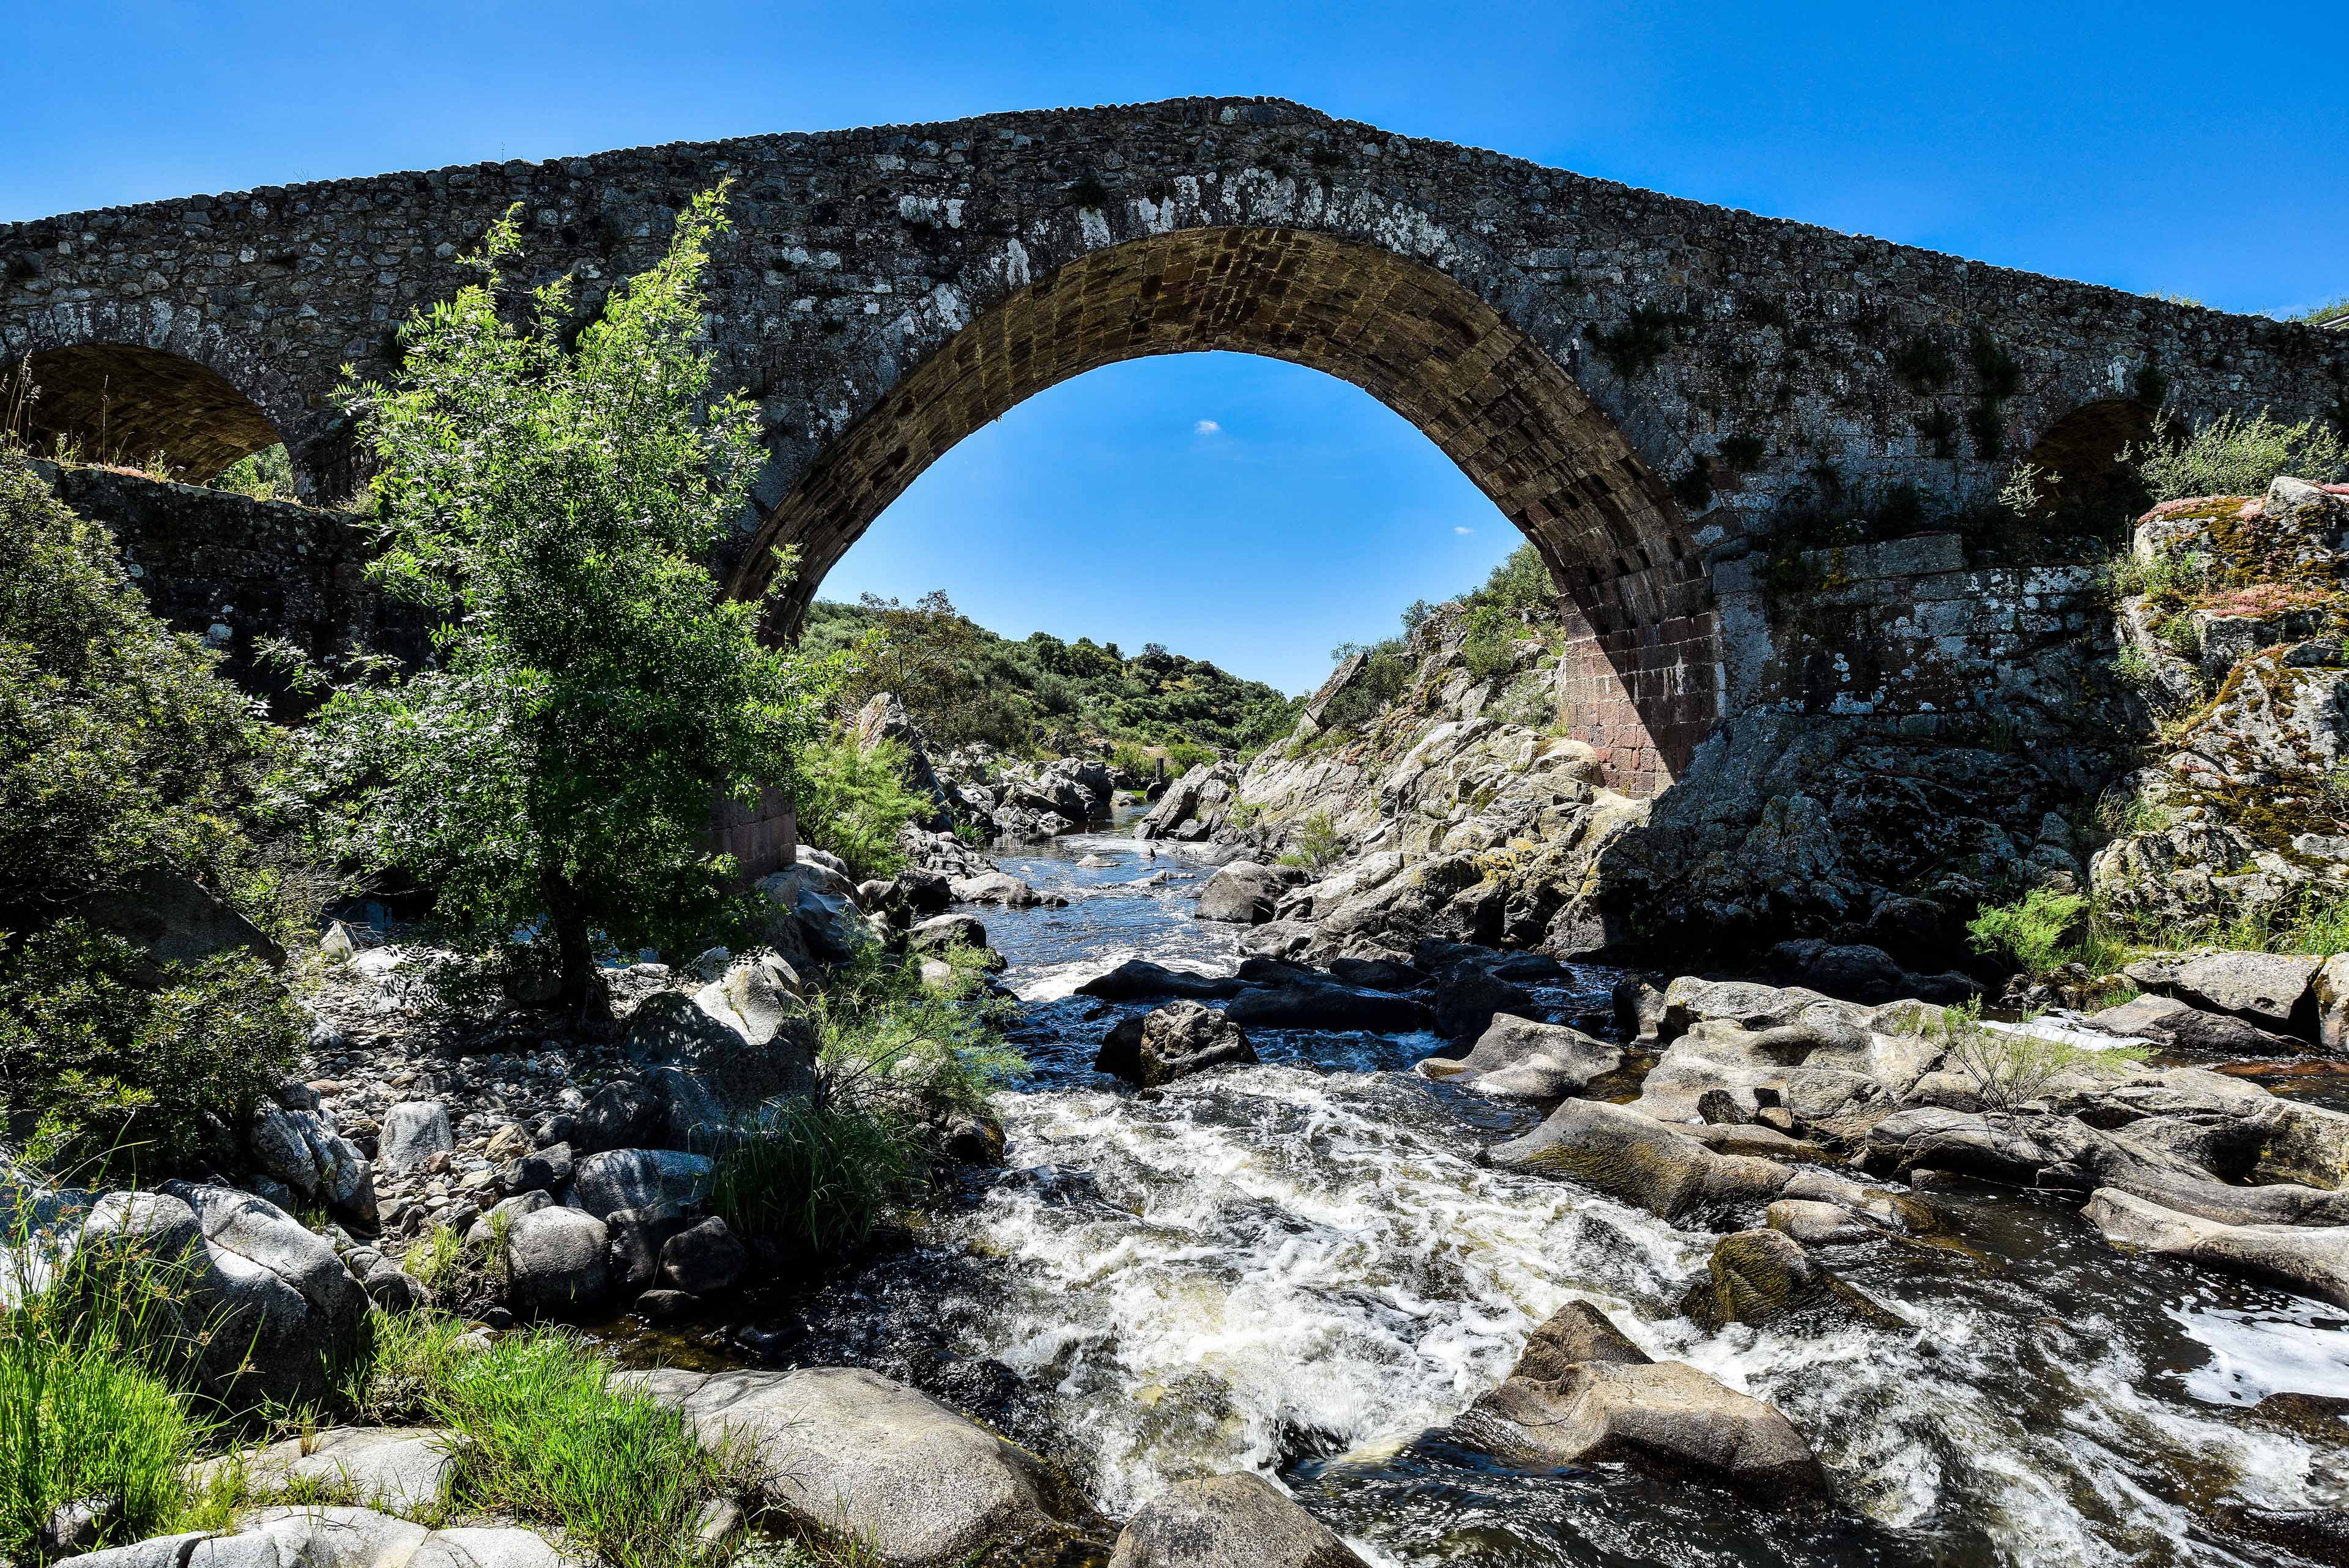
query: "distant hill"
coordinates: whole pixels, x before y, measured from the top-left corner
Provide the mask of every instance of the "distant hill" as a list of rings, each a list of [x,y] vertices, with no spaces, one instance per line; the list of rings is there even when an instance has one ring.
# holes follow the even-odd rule
[[[1163,748],[1185,760],[1198,748],[1246,755],[1288,734],[1299,704],[1266,683],[1237,678],[1207,661],[1188,659],[1152,644],[1129,658],[1115,645],[1036,633],[1022,641],[1009,640],[969,621],[938,591],[910,606],[868,596],[858,604],[820,600],[811,607],[802,636],[805,649],[821,654],[872,639],[863,669],[847,695],[857,702],[885,689],[896,694],[937,750],[977,742],[1023,754],[1064,754],[1095,740]]]

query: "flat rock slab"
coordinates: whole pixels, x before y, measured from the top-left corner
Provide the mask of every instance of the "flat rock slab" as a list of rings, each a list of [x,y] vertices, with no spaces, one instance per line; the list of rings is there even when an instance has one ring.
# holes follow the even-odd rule
[[[2113,1189],[2100,1189],[2092,1195],[2085,1214],[2115,1246],[2174,1257],[2253,1278],[2349,1308],[2349,1226],[2302,1226],[2267,1224],[2227,1224],[2171,1210]]]
[[[1575,1365],[1556,1379],[1515,1376],[1476,1402],[1475,1414],[1507,1424],[1505,1446],[1547,1463],[1575,1464],[1643,1458],[1725,1479],[1763,1496],[1818,1495],[1826,1485],[1817,1459],[1799,1432],[1773,1407],[1731,1390],[1698,1368],[1678,1362],[1640,1364],[1593,1361]]]
[[[456,1435],[429,1428],[353,1428],[346,1426],[249,1450],[241,1457],[254,1490],[264,1495],[299,1481],[347,1490],[357,1503],[373,1510],[408,1517],[442,1502],[466,1439]],[[204,1461],[191,1472],[198,1484],[237,1460],[224,1459]]]
[[[742,1371],[709,1375],[674,1369],[624,1375],[623,1381],[682,1411],[705,1446],[747,1442],[768,1497],[823,1530],[862,1541],[883,1561],[902,1565],[956,1564],[988,1544],[1064,1538],[1092,1521],[1069,1517],[1065,1484],[1037,1457],[993,1435],[933,1398],[862,1368],[819,1368],[781,1372]]]
[[[266,1507],[250,1515],[234,1533],[171,1535],[67,1560],[78,1568],[573,1568],[576,1563],[533,1531],[509,1527],[477,1527],[435,1531],[388,1513],[354,1506]]]

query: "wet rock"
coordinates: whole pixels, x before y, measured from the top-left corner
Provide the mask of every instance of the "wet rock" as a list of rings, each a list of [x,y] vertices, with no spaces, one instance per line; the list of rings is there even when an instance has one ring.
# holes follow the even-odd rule
[[[1225,1011],[1231,1021],[1250,1028],[1300,1029],[1396,1033],[1414,1033],[1433,1027],[1433,1014],[1426,1005],[1410,998],[1385,992],[1360,992],[1339,986],[1301,984],[1247,990],[1231,1001]]]
[[[1562,1466],[1626,1461],[1714,1476],[1764,1498],[1816,1497],[1826,1490],[1825,1474],[1802,1435],[1772,1407],[1730,1390],[1702,1371],[1680,1362],[1651,1362],[1591,1308],[1577,1304],[1566,1324],[1538,1330],[1507,1380],[1478,1399],[1462,1424],[1463,1436],[1507,1456]]]
[[[1066,899],[1057,895],[1044,895],[1024,881],[996,870],[973,877],[954,880],[950,885],[953,900],[961,903],[991,903],[1011,908],[1065,905]]]
[[[1428,976],[1398,955],[1386,957],[1361,956],[1340,956],[1332,959],[1328,965],[1329,971],[1339,982],[1357,988],[1398,992],[1412,991],[1428,982]]]
[[[156,1192],[106,1194],[92,1207],[80,1230],[80,1245],[100,1253],[185,1267],[185,1283],[167,1311],[176,1314],[195,1384],[212,1396],[240,1408],[265,1400],[289,1405],[326,1399],[332,1374],[357,1354],[369,1300],[326,1241],[263,1199],[230,1188],[175,1182]]]
[[[508,1304],[525,1316],[585,1311],[602,1302],[609,1287],[608,1231],[601,1219],[578,1210],[550,1206],[521,1216],[508,1232],[505,1260]]]
[[[1467,1044],[1479,1038],[1490,1025],[1496,1012],[1522,1014],[1532,1010],[1534,998],[1519,985],[1499,978],[1477,961],[1463,960],[1444,970],[1435,984],[1434,1018],[1436,1030],[1457,1044]]]
[[[949,1120],[940,1139],[941,1151],[949,1158],[964,1165],[999,1166],[1004,1159],[1005,1132],[999,1122],[988,1114],[958,1114]]]
[[[433,1154],[454,1148],[447,1108],[440,1101],[410,1101],[392,1106],[384,1114],[378,1137],[376,1163],[378,1169],[388,1172],[404,1169],[420,1163]]]
[[[1271,867],[1246,860],[1232,862],[1218,868],[1203,888],[1195,913],[1197,919],[1249,925],[1260,924],[1272,919],[1280,894],[1301,878],[1292,868]]]
[[[1679,1130],[1625,1106],[1569,1099],[1525,1137],[1491,1147],[1484,1156],[1495,1167],[1572,1180],[1671,1220],[1702,1211],[1757,1206],[1779,1194],[1795,1174],[1788,1167],[1769,1159],[1717,1154]]]
[[[1709,1258],[1706,1277],[1694,1284],[1681,1303],[1681,1313],[1712,1333],[1735,1323],[1763,1325],[1786,1319],[1865,1321],[1890,1325],[1899,1321],[1815,1262],[1800,1241],[1776,1227],[1737,1231],[1718,1240]]]
[[[1367,1568],[1361,1558],[1301,1507],[1256,1474],[1234,1474],[1174,1484],[1143,1506],[1120,1534],[1109,1568]]]
[[[1197,1000],[1226,1000],[1237,995],[1242,988],[1240,981],[1232,977],[1212,977],[1168,968],[1145,960],[1133,959],[1076,987],[1076,993],[1115,1002],[1179,998]]]
[[[636,1148],[601,1152],[580,1160],[574,1170],[571,1199],[578,1208],[598,1219],[625,1209],[645,1209],[664,1201],[692,1203],[705,1195],[713,1168],[709,1158],[681,1151]]]
[[[864,1369],[819,1368],[782,1372],[742,1371],[707,1375],[678,1370],[626,1375],[622,1380],[681,1410],[702,1444],[715,1450],[735,1443],[755,1470],[761,1492],[776,1504],[834,1536],[856,1539],[884,1561],[914,1568],[960,1563],[990,1545],[1013,1554],[1029,1546],[1050,1561],[1049,1544],[1094,1522],[1061,1504],[1070,1489],[1041,1459],[987,1432],[934,1399]]]
[[[1827,1247],[1855,1244],[1881,1239],[1887,1231],[1837,1203],[1811,1199],[1782,1198],[1770,1203],[1765,1211],[1765,1224],[1806,1247]]]
[[[683,1205],[664,1202],[639,1209],[622,1209],[612,1213],[605,1220],[610,1284],[615,1293],[626,1297],[650,1289],[658,1278],[662,1251],[668,1241],[684,1231],[691,1221]]]
[[[730,1288],[740,1280],[750,1262],[749,1251],[722,1219],[712,1216],[669,1238],[661,1249],[659,1276],[663,1287],[704,1296]]]
[[[2349,1224],[2316,1227],[2273,1224],[2229,1224],[2171,1210],[2116,1189],[2101,1188],[2091,1196],[2085,1216],[2116,1246],[2173,1257],[2257,1279],[2349,1308]]]
[[[1155,1087],[1220,1065],[1255,1063],[1257,1058],[1244,1032],[1226,1016],[1195,1001],[1183,1000],[1157,1009],[1140,1019],[1124,1019],[1106,1035],[1094,1066],[1145,1087]]]
[[[1541,1023],[1507,1014],[1496,1014],[1464,1059],[1429,1057],[1420,1062],[1415,1070],[1431,1080],[1454,1082],[1487,1095],[1509,1098],[1556,1099],[1580,1093],[1592,1080],[1620,1067],[1622,1051],[1568,1027]]]
[[[2220,950],[2147,959],[2128,965],[2123,971],[2127,978],[2147,990],[2171,995],[2205,1010],[2233,1015],[2265,1029],[2308,1040],[2317,1039],[2318,1001],[2311,987],[2323,961],[2298,955]]]

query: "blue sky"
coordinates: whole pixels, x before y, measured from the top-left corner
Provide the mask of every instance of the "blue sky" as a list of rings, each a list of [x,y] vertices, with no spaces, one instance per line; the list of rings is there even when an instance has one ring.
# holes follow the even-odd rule
[[[1275,93],[1404,133],[1475,144],[1599,176],[2024,267],[2246,310],[2293,308],[2349,292],[2349,97],[2337,90],[2338,5],[1664,4],[1025,5],[752,5],[125,4],[0,4],[0,221],[202,191],[674,140],[1204,93]],[[916,483],[833,575],[826,592],[912,595],[943,586],[984,625],[1170,646],[1295,690],[1318,680],[1334,642],[1384,633],[1401,604],[1467,587],[1516,542],[1508,526],[1425,441],[1365,396],[1306,370],[1226,355],[1111,367],[1031,400],[967,441]]]

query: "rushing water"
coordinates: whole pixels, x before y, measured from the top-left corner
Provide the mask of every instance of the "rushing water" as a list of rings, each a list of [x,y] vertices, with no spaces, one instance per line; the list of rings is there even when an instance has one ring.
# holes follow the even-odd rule
[[[1523,1130],[1537,1114],[1428,1084],[1408,1072],[1436,1039],[1285,1032],[1254,1036],[1264,1062],[1137,1096],[1090,1069],[1099,1037],[1122,1012],[1069,993],[1082,979],[1132,955],[1206,970],[1235,961],[1233,931],[1191,919],[1203,862],[1103,834],[1067,838],[1002,866],[1071,900],[1064,909],[982,912],[1019,997],[1032,1078],[999,1096],[1009,1155],[934,1217],[917,1241],[804,1297],[740,1340],[773,1360],[865,1363],[927,1387],[1062,1461],[1109,1514],[1126,1514],[1170,1481],[1246,1468],[1271,1476],[1379,1563],[2274,1563],[2303,1561],[2239,1529],[2235,1510],[2336,1507],[2349,1501],[2349,1427],[2321,1401],[2257,1404],[2270,1395],[2349,1396],[2349,1321],[2317,1303],[2201,1272],[2113,1254],[2068,1205],[1987,1189],[1934,1193],[1946,1229],[1929,1243],[1889,1242],[1831,1254],[1832,1263],[1908,1326],[1702,1334],[1673,1311],[1713,1241],[1575,1188],[1477,1165],[1479,1147]],[[1836,1484],[1832,1511],[1774,1510],[1696,1480],[1663,1480],[1621,1466],[1525,1471],[1447,1440],[1444,1428],[1509,1371],[1530,1329],[1572,1299],[1595,1303],[1653,1355],[1687,1360],[1782,1409],[1816,1444]],[[1550,1015],[1601,1028],[1611,972],[1592,969],[1539,997]]]

